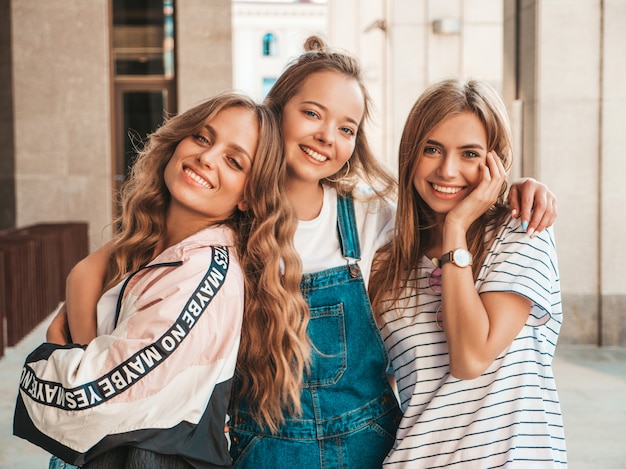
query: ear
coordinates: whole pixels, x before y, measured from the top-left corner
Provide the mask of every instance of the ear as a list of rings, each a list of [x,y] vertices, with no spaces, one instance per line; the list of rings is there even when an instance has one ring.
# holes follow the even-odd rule
[[[242,199],[237,205],[238,209],[243,212],[247,211],[249,208],[248,202]]]

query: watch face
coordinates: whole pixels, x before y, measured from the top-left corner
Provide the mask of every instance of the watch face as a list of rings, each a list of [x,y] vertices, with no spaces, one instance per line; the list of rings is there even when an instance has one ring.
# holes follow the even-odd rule
[[[454,263],[458,265],[458,266],[465,267],[470,265],[471,261],[471,256],[469,252],[463,249],[458,249],[454,251]]]

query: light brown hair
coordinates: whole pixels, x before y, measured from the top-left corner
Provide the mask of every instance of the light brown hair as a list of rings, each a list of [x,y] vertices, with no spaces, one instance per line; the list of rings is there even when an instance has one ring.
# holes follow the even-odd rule
[[[349,168],[347,172],[343,167],[335,174],[325,179],[324,183],[337,189],[340,194],[351,193],[358,181],[364,181],[381,196],[395,195],[396,183],[395,178],[378,162],[369,145],[364,126],[366,122],[370,117],[371,99],[364,83],[360,65],[357,59],[345,51],[329,48],[319,36],[311,36],[305,41],[304,48],[305,52],[290,63],[277,80],[266,97],[265,102],[282,120],[284,106],[300,89],[305,81],[316,73],[330,71],[334,71],[354,80],[358,83],[363,95],[365,111],[357,133],[354,151],[349,161]]]
[[[286,167],[279,124],[275,115],[267,106],[255,104],[249,97],[226,91],[168,120],[151,135],[136,161],[129,179],[121,193],[122,211],[118,221],[120,231],[113,241],[112,255],[106,282],[109,287],[153,259],[161,248],[160,243],[166,233],[165,216],[171,198],[164,179],[164,171],[177,146],[184,138],[199,132],[204,125],[225,108],[239,107],[254,113],[259,123],[259,135],[256,150],[244,189],[248,210],[242,212],[236,208],[233,214],[220,223],[233,228],[245,281],[245,306],[237,373],[249,387],[250,396],[256,399],[253,414],[257,420],[275,429],[283,419],[284,408],[299,410],[299,393],[302,374],[310,354],[306,333],[308,309],[300,291],[301,263],[293,243],[297,222],[289,201],[285,195]],[[258,343],[262,343],[263,359],[259,359]]]
[[[489,84],[475,80],[448,79],[432,85],[420,96],[412,108],[405,124],[399,147],[399,177],[398,204],[394,237],[391,242],[380,250],[372,272],[370,284],[370,293],[375,311],[382,312],[384,302],[398,300],[407,283],[410,271],[416,268],[425,252],[435,245],[435,213],[422,199],[413,185],[414,174],[424,151],[428,137],[437,126],[450,117],[469,111],[478,117],[484,126],[487,137],[487,151],[494,151],[502,161],[506,170],[510,169],[512,158],[512,147],[510,129],[505,107],[497,92]],[[473,273],[475,279],[485,258],[490,238],[486,234],[495,226],[500,225],[508,214],[504,197],[507,186],[504,182],[497,201],[489,210],[472,223],[468,231],[468,247],[474,258]]]

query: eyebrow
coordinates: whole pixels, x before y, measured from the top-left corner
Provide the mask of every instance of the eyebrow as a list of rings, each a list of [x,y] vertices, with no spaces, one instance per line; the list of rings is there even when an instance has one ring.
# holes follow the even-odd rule
[[[471,143],[473,144],[467,144],[460,147],[458,148],[463,149],[480,149],[484,150],[484,148],[481,144],[475,143]],[[439,147],[444,147],[446,146],[439,142],[438,141],[429,139],[426,143],[432,145],[441,146]]]
[[[328,111],[328,108],[320,103],[315,101],[303,101],[302,104],[312,104],[320,108],[325,111]],[[358,127],[360,126],[359,122],[349,116],[345,116],[345,119],[351,122],[356,126]]]
[[[235,143],[228,143],[228,147],[234,151],[241,154],[245,157],[252,163],[252,158],[249,154],[244,148],[239,145]],[[214,140],[217,136],[217,132],[209,123],[204,126],[205,129],[210,135]]]

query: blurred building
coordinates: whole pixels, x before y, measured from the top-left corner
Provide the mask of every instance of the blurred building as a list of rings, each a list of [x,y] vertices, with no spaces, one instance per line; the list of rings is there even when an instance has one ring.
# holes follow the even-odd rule
[[[512,120],[518,155],[513,177],[531,176],[547,184],[559,197],[559,216],[555,226],[566,318],[561,338],[566,343],[626,346],[626,221],[626,185],[620,181],[626,169],[622,151],[626,146],[626,92],[621,79],[626,73],[626,3],[621,0],[333,0],[304,1],[158,0],[91,0],[85,3],[56,0],[3,0],[0,9],[0,229],[45,221],[83,220],[89,222],[91,246],[95,248],[111,237],[110,223],[115,210],[114,193],[132,161],[134,146],[169,113],[182,111],[220,90],[236,87],[261,100],[287,62],[300,52],[304,39],[313,32],[326,37],[331,45],[349,50],[359,56],[375,107],[369,133],[375,152],[393,169],[403,121],[416,98],[428,84],[450,75],[486,79],[504,94]]]

